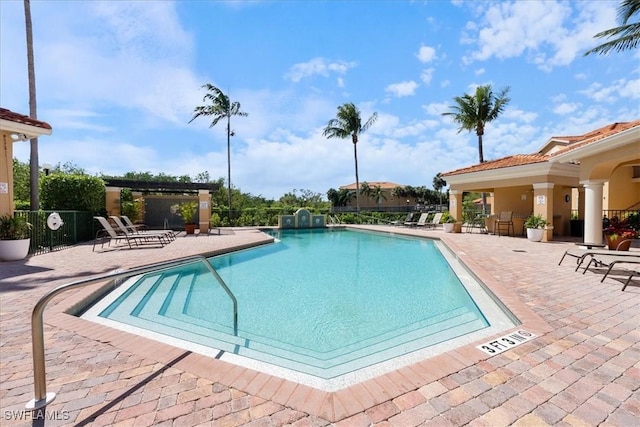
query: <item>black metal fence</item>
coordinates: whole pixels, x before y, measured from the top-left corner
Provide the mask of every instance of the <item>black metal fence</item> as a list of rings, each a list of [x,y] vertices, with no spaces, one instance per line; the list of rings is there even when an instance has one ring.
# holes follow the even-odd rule
[[[53,211],[16,211],[14,215],[25,217],[32,226],[30,233],[30,245],[29,254],[34,255],[59,250],[81,242],[92,241],[99,227],[93,219],[93,215],[87,211],[56,211],[61,217],[63,224],[58,230],[51,230],[47,225],[47,219]]]

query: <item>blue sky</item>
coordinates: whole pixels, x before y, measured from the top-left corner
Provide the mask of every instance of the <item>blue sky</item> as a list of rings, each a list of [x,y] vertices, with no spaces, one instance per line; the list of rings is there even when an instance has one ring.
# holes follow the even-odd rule
[[[54,126],[53,135],[39,138],[40,164],[72,162],[93,174],[117,175],[132,171],[194,176],[207,170],[212,178],[226,177],[226,133],[222,123],[210,130],[207,117],[188,124],[195,106],[202,105],[203,83],[215,84],[241,104],[248,117],[232,118],[232,184],[243,191],[274,199],[293,189],[307,189],[321,193],[355,181],[352,143],[348,140],[325,139],[321,131],[342,103],[353,102],[361,109],[364,120],[376,111],[380,118],[360,139],[358,151],[360,181],[387,181],[431,188],[434,174],[478,163],[476,134],[458,131],[449,117],[443,117],[455,96],[473,92],[477,85],[490,84],[497,91],[509,85],[511,101],[501,118],[487,125],[484,141],[485,160],[537,151],[551,136],[581,134],[612,122],[640,119],[640,51],[583,57],[583,52],[598,44],[592,35],[616,25],[617,1],[355,1],[194,1],[96,2],[32,0],[38,106],[38,117]],[[23,1],[0,1],[0,106],[25,114],[29,112]],[[27,162],[30,147],[27,142],[14,144],[15,156]]]

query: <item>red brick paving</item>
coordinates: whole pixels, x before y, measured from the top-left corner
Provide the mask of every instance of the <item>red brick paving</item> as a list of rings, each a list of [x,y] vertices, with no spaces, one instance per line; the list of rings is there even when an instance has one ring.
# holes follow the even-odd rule
[[[524,323],[518,327],[537,333],[538,338],[490,358],[469,345],[333,393],[321,391],[94,324],[63,313],[92,291],[76,290],[52,300],[45,312],[45,339],[48,390],[58,395],[47,409],[48,425],[282,426],[418,426],[584,425],[621,426],[640,425],[640,286],[634,285],[621,292],[621,280],[613,276],[600,283],[601,272],[575,273],[570,262],[556,266],[564,250],[575,245],[570,242],[529,243],[526,239],[380,227],[401,233],[414,233],[441,239]],[[0,263],[0,404],[2,425],[32,425],[23,405],[33,397],[30,332],[30,312],[36,300],[53,287],[87,276],[199,253],[209,254],[269,240],[253,229],[217,236],[182,236],[163,249],[109,250],[94,253],[88,244],[19,261]]]

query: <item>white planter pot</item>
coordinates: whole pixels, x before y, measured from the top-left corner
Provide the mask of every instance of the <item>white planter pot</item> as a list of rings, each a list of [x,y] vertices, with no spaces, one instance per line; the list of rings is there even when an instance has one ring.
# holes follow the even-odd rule
[[[0,240],[0,260],[5,261],[11,261],[20,260],[26,257],[29,251],[30,239],[10,240]]]
[[[545,229],[533,228],[527,228],[527,237],[529,241],[538,242],[542,240],[544,233]]]
[[[452,233],[454,229],[455,224],[453,223],[443,223],[443,228],[446,233]]]

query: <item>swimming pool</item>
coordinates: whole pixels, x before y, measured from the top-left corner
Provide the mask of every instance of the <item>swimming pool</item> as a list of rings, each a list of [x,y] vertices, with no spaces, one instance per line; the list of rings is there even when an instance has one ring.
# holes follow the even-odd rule
[[[203,267],[195,264],[132,280],[88,311],[85,316],[97,321],[166,341],[170,336],[176,345],[228,360],[327,390],[336,389],[347,383],[423,358],[440,345],[460,345],[460,339],[474,339],[479,332],[491,333],[514,325],[512,321],[491,303],[491,299],[451,257],[447,260],[441,244],[432,240],[350,230],[284,230],[278,232],[276,243],[213,258],[209,260],[238,299],[239,315],[238,336],[234,336],[231,301]]]

